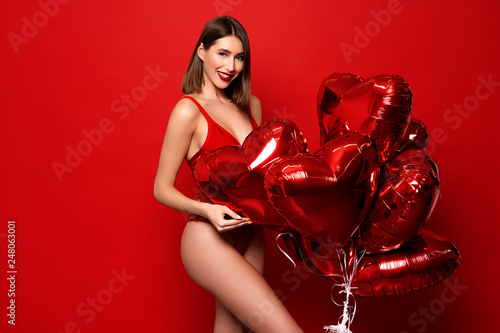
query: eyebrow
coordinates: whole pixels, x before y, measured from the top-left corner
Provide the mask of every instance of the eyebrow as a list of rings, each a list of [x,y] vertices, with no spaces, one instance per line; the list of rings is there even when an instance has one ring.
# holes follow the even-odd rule
[[[218,51],[223,51],[230,54],[231,52],[228,50],[223,48],[219,48]],[[236,55],[244,55],[244,52],[241,52]]]

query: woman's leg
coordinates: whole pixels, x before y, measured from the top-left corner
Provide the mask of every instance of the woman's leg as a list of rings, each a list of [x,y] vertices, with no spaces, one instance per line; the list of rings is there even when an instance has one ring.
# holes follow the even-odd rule
[[[216,309],[214,333],[227,333],[225,332],[247,333],[248,331],[247,327],[243,324],[216,298]],[[243,257],[257,269],[261,275],[263,274],[265,255],[265,240],[263,228],[258,228],[256,233],[253,237],[247,249],[243,255]],[[230,239],[237,242],[240,240],[233,235]]]
[[[216,313],[215,318],[214,333],[248,333],[248,328],[235,317],[217,298],[216,300]]]
[[[229,235],[218,233],[210,223],[188,222],[185,227],[182,239],[181,250],[182,259],[187,272],[194,281],[214,295],[219,302],[254,332],[303,332],[299,327],[257,269],[231,246]],[[250,247],[246,254],[250,260],[255,260]]]

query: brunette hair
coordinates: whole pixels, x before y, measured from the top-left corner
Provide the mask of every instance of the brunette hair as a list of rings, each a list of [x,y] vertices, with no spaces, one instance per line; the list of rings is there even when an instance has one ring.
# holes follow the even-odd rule
[[[197,52],[199,46],[202,42],[204,47],[207,51],[218,39],[228,36],[234,36],[240,39],[242,43],[244,55],[244,64],[242,74],[237,77],[225,90],[226,96],[239,108],[245,111],[250,110],[250,99],[251,95],[250,82],[250,48],[248,36],[244,28],[236,19],[226,16],[220,16],[214,18],[207,23],[203,29],[194,49],[190,62],[182,81],[181,87],[184,94],[188,94],[200,91],[204,82],[203,73],[203,61],[198,57]]]

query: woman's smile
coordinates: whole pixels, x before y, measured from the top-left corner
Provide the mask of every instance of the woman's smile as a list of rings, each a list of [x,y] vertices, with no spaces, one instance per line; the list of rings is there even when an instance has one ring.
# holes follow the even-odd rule
[[[217,71],[218,74],[221,79],[222,80],[226,82],[232,81],[231,80],[234,75],[229,75],[231,74],[224,73],[220,71]]]
[[[217,40],[209,49],[202,49],[200,58],[202,58],[204,66],[204,71],[206,76],[214,85],[220,89],[225,89],[243,71],[245,61],[244,56],[243,46],[240,39],[234,36],[227,36]]]

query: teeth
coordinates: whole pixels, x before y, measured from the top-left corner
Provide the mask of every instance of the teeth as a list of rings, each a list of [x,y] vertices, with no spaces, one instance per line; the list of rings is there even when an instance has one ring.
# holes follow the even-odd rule
[[[231,75],[227,75],[220,72],[217,72],[224,78],[229,78],[230,76]]]

